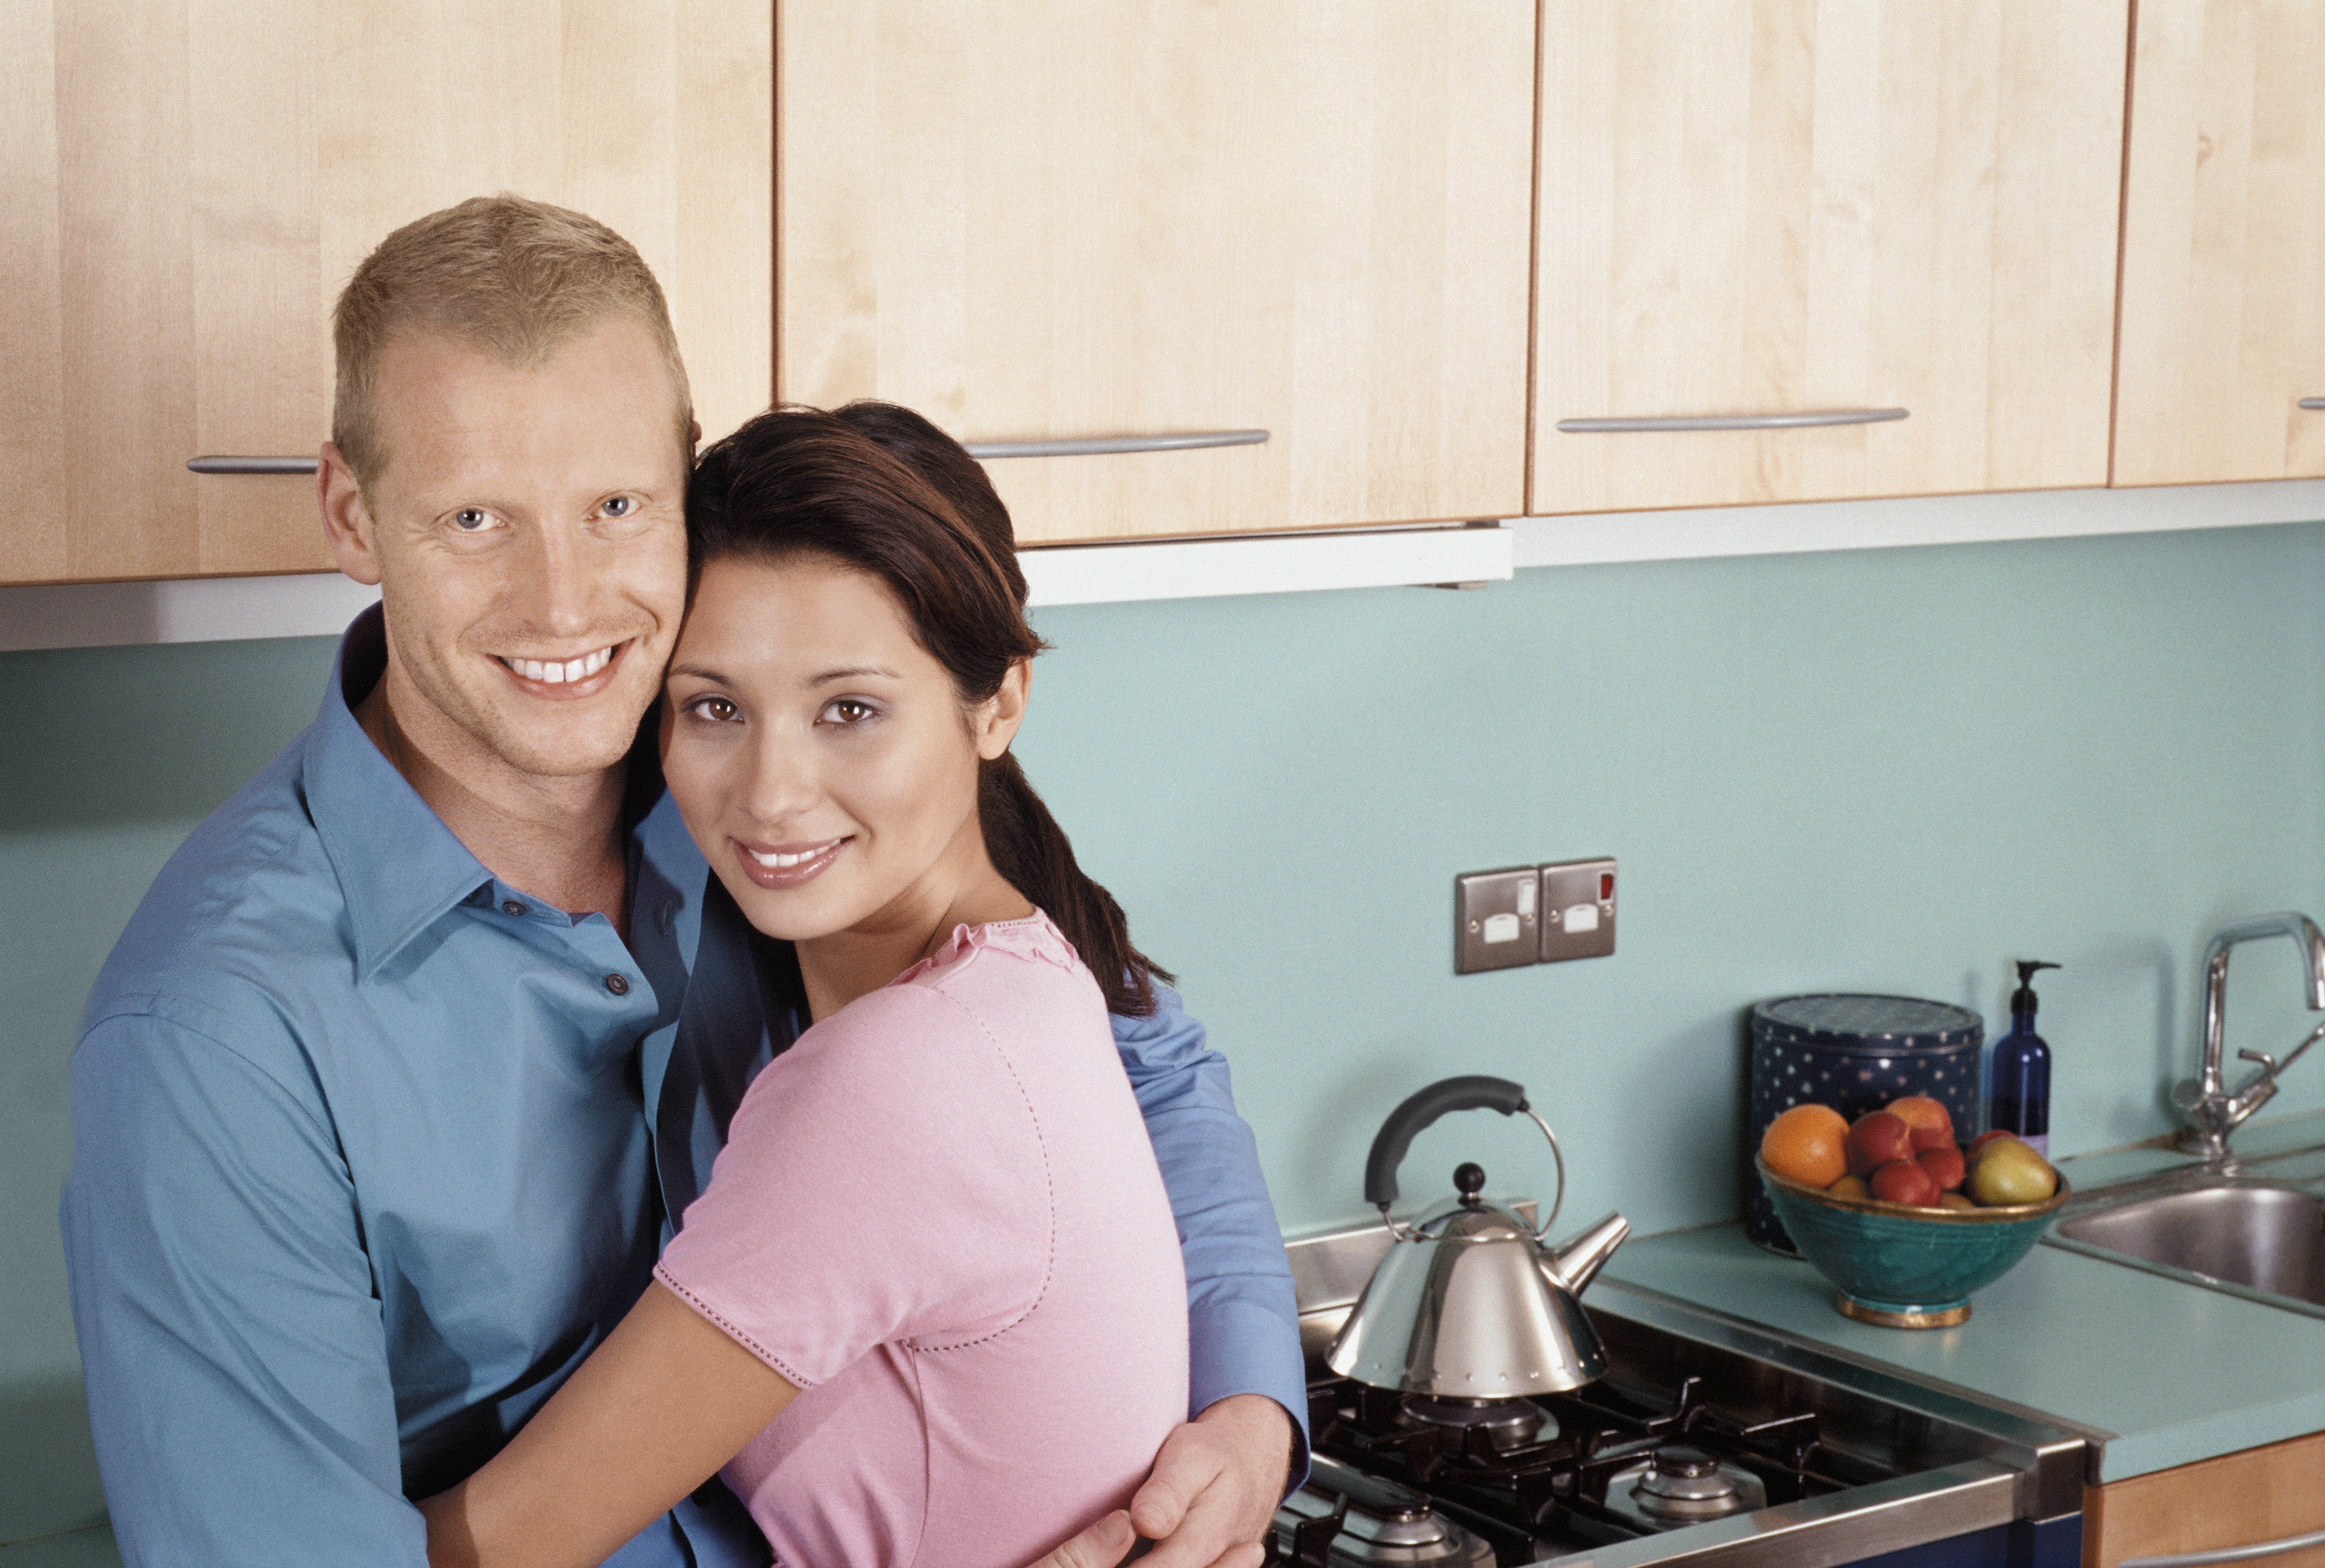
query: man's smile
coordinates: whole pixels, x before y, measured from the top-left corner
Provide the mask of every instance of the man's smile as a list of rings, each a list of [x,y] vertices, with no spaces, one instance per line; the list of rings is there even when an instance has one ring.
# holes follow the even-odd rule
[[[610,684],[623,654],[636,645],[638,639],[633,638],[562,658],[535,658],[497,654],[489,656],[508,672],[520,689],[532,695],[568,700],[592,696]]]

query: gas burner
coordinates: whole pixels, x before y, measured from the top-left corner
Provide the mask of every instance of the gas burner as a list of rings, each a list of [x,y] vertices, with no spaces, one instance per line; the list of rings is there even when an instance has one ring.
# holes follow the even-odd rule
[[[1443,1428],[1465,1435],[1476,1433],[1493,1451],[1505,1451],[1554,1438],[1560,1430],[1554,1418],[1533,1401],[1524,1398],[1477,1399],[1407,1395],[1402,1400],[1397,1417],[1398,1424]]]
[[[1495,1568],[1493,1545],[1436,1512],[1425,1494],[1362,1473],[1320,1454],[1314,1458],[1309,1481],[1287,1499],[1275,1516],[1273,1562],[1305,1568],[1368,1568],[1375,1564],[1417,1568]]]
[[[1609,1509],[1636,1518],[1656,1530],[1671,1529],[1767,1506],[1766,1487],[1760,1478],[1738,1467],[1726,1464],[1706,1451],[1690,1444],[1666,1443],[1654,1447],[1644,1461],[1609,1477],[1605,1498]]]

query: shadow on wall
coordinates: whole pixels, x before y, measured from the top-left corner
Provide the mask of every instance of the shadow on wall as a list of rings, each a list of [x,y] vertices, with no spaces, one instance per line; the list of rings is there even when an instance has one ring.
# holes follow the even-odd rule
[[[313,717],[327,674],[332,639],[286,640],[0,654],[0,834],[199,819],[224,800]]]
[[[103,1525],[107,1517],[99,1485],[79,1378],[67,1378],[0,1386],[0,1545]]]

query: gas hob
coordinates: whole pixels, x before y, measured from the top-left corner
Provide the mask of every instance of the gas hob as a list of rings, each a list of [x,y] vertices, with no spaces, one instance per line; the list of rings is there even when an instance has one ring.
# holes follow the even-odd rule
[[[1365,1387],[1324,1370],[1321,1359],[1387,1240],[1375,1225],[1292,1243],[1309,1365],[1314,1473],[1276,1515],[1272,1562],[1316,1568],[1394,1563],[1469,1568],[1562,1562],[1598,1568],[1679,1562],[1706,1568],[1828,1568],[1928,1543],[1958,1542],[1959,1560],[2018,1568],[2072,1568],[2079,1561],[2086,1434],[1905,1379],[1663,1295],[1601,1278],[1585,1300],[1609,1360],[1606,1376],[1570,1393],[1513,1399],[1435,1400]]]

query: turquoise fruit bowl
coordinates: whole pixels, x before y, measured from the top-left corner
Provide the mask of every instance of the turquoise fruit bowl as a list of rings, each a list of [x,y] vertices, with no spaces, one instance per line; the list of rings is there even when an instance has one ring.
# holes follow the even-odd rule
[[[1802,1257],[1839,1290],[1835,1307],[1846,1315],[1886,1327],[1937,1328],[1959,1323],[1970,1315],[1969,1295],[2001,1276],[2024,1256],[2070,1194],[2064,1177],[2051,1198],[2040,1203],[1971,1210],[1929,1210],[1872,1200],[1833,1195],[1779,1176],[1755,1159],[1758,1174],[1786,1231]]]

